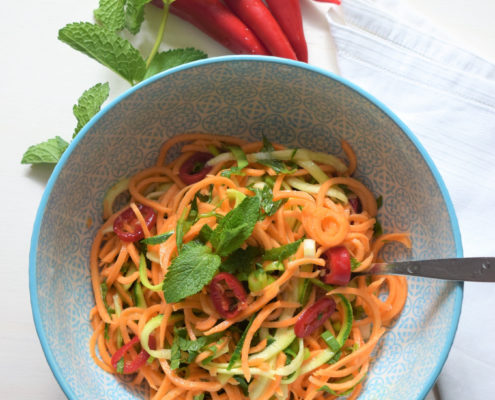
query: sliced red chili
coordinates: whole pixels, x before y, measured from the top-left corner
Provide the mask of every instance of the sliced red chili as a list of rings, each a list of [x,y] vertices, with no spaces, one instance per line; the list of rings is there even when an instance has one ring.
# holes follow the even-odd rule
[[[316,302],[305,311],[298,319],[294,327],[294,331],[297,337],[302,338],[309,336],[314,332],[335,312],[336,304],[332,297],[325,296]]]
[[[351,276],[351,263],[349,251],[343,246],[331,248],[324,253],[322,257],[326,259],[325,274],[321,277],[324,283],[334,285],[345,285],[349,283]]]
[[[196,152],[184,162],[181,166],[179,170],[179,177],[184,183],[188,185],[192,184],[201,180],[211,171],[212,167],[206,165],[206,162],[212,158],[213,158],[213,154],[202,152]]]
[[[138,354],[134,360],[130,361],[125,361],[123,368],[122,373],[126,374],[130,374],[136,372],[140,367],[144,365],[150,356],[143,348]],[[118,369],[118,363],[125,355],[133,345],[139,343],[139,336],[134,336],[129,342],[125,344],[114,353],[111,359],[111,363],[114,368]],[[151,349],[155,349],[155,340],[153,336],[149,336],[149,345]]]
[[[247,307],[247,293],[239,280],[234,275],[225,272],[221,272],[215,276],[209,286],[210,298],[218,313],[225,319],[235,318],[241,311]]]
[[[120,239],[127,242],[135,242],[145,237],[142,227],[133,210],[129,207],[122,212],[114,221],[113,229]],[[156,215],[153,209],[150,207],[139,204],[137,204],[137,207],[143,216],[147,227],[149,229],[153,228],[156,222]]]

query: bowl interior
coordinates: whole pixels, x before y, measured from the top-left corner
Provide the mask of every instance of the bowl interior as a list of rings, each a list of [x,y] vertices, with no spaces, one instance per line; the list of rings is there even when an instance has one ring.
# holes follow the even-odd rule
[[[378,217],[385,231],[409,231],[414,245],[411,252],[393,244],[385,249],[385,259],[453,257],[462,255],[455,217],[434,168],[402,124],[358,89],[325,72],[295,63],[275,59],[231,57],[200,62],[151,79],[115,101],[95,118],[71,146],[52,176],[40,208],[33,236],[30,273],[33,311],[38,332],[47,358],[59,382],[70,399],[140,399],[144,395],[99,369],[90,358],[88,343],[91,333],[88,317],[93,302],[88,263],[91,242],[97,228],[101,223],[102,200],[107,189],[119,178],[130,175],[155,162],[161,143],[176,134],[191,131],[211,132],[257,140],[264,134],[272,141],[332,153],[340,153],[340,139],[347,139],[358,155],[357,176],[377,195],[383,195],[383,204]],[[409,296],[401,317],[381,342],[361,399],[422,399],[436,378],[449,350],[457,325],[462,295],[462,285],[416,278],[409,280]]]

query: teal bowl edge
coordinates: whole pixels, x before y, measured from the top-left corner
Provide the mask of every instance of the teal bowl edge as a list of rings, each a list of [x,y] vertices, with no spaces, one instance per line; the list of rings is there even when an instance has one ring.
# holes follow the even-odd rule
[[[103,116],[118,103],[139,89],[178,71],[186,70],[198,66],[217,63],[241,61],[260,61],[297,67],[326,76],[350,88],[371,102],[379,108],[401,128],[419,151],[432,173],[440,189],[449,214],[456,250],[456,257],[463,257],[462,242],[458,222],[453,205],[445,184],[438,170],[424,147],[413,133],[388,107],[375,97],[346,79],[324,69],[296,61],[269,56],[233,55],[211,58],[193,62],[173,68],[153,76],[130,88],[113,100],[91,119],[72,141],[53,170],[41,199],[34,223],[29,256],[29,286],[31,306],[34,321],[37,334],[47,361],[59,385],[67,397],[71,400],[78,400],[63,376],[52,352],[48,344],[42,324],[38,300],[36,282],[36,263],[37,245],[45,209],[53,187],[68,158],[79,142],[99,119]],[[441,353],[439,361],[428,379],[416,400],[423,400],[432,388],[446,361],[456,333],[462,308],[463,288],[463,282],[458,282],[455,287],[455,300],[454,304],[455,320],[451,327],[449,334]]]

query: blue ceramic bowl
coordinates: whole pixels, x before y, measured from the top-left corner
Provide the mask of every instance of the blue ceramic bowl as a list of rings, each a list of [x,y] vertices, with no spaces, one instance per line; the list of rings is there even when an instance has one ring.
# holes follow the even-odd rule
[[[33,314],[38,334],[47,359],[59,384],[70,399],[138,399],[144,396],[98,368],[89,356],[88,343],[91,333],[88,317],[93,301],[88,262],[91,242],[102,219],[102,200],[107,189],[121,177],[131,175],[155,162],[160,146],[166,139],[186,131],[212,132],[259,140],[264,133],[270,140],[288,145],[333,153],[340,152],[339,140],[344,137],[355,149],[359,162],[357,175],[375,194],[383,196],[384,201],[378,217],[386,231],[410,231],[414,248],[409,252],[398,246],[387,247],[385,258],[429,258],[462,256],[461,241],[453,208],[439,174],[423,147],[405,125],[381,103],[349,82],[328,72],[300,63],[275,58],[234,56],[206,60],[179,67],[156,76],[130,89],[104,109],[82,130],[63,156],[50,179],[40,205],[33,231],[30,258],[30,289]],[[381,342],[360,399],[400,400],[424,398],[436,379],[445,361],[454,337],[461,309],[462,284],[416,278],[409,280],[409,297],[399,320]],[[95,221],[88,227],[88,219]]]

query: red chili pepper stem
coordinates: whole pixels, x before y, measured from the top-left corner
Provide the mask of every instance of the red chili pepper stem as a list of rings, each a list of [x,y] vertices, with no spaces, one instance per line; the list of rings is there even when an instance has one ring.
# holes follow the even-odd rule
[[[249,28],[253,30],[272,55],[284,58],[296,60],[296,55],[290,43],[279,24],[265,5],[262,0],[224,0],[227,5]]]
[[[270,10],[282,29],[293,48],[299,61],[308,62],[308,49],[303,28],[303,23],[299,0],[266,0]]]

